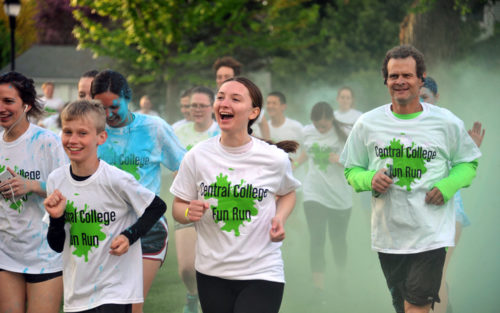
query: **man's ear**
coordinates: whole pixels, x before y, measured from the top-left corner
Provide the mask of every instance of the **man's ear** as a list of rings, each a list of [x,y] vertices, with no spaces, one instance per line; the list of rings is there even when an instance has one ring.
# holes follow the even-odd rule
[[[422,82],[421,88],[425,82],[426,74],[426,72],[424,72],[421,79],[421,84]]]

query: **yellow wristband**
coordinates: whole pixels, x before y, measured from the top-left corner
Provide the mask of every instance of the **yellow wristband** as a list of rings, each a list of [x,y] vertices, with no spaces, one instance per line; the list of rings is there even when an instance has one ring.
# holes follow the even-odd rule
[[[189,221],[190,221],[189,216],[188,218],[189,208],[188,206],[185,211],[185,218]]]

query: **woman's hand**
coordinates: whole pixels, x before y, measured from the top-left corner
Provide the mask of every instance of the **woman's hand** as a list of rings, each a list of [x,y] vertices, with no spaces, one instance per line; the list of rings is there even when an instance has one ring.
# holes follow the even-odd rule
[[[473,127],[472,129],[468,131],[469,134],[478,147],[479,148],[480,147],[485,134],[485,130],[483,129],[482,128],[482,124],[479,122],[474,122]]]
[[[200,220],[203,216],[205,212],[209,207],[209,203],[199,200],[194,200],[190,201],[185,213],[186,218],[191,222],[196,222]]]
[[[284,240],[285,238],[285,231],[284,226],[280,218],[276,216],[272,218],[271,223],[270,237],[272,242],[280,242]]]
[[[282,242],[285,238],[285,228],[284,226],[288,217],[291,213],[295,205],[296,195],[294,190],[284,195],[278,197],[276,201],[276,212],[275,216],[271,220],[271,224],[270,237],[271,241],[276,242]]]
[[[7,170],[13,177],[5,181],[0,184],[0,191],[3,197],[9,199],[15,197],[22,196],[31,192],[34,192],[43,197],[47,196],[46,195],[45,190],[43,190],[39,181],[27,179],[19,175],[13,170],[9,167],[7,167]]]
[[[4,198],[8,198],[20,196],[24,195],[30,192],[28,184],[29,184],[29,180],[24,178],[13,171],[11,168],[7,167],[7,170],[13,177],[3,182],[0,186],[0,190]]]
[[[341,157],[337,154],[332,152],[329,155],[329,162],[333,164],[338,163],[339,163],[339,158]]]

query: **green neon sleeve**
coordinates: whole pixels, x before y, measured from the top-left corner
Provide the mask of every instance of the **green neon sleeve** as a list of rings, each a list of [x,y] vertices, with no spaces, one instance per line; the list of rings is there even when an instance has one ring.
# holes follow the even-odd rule
[[[345,168],[344,173],[346,178],[348,182],[353,188],[356,192],[369,191],[373,189],[371,183],[374,176],[376,172],[375,170],[370,171],[365,169],[361,167],[353,167],[351,168]]]
[[[462,188],[469,186],[476,175],[476,171],[479,161],[475,160],[467,163],[460,163],[451,168],[450,172],[448,177],[442,179],[433,186],[438,188],[441,192],[443,196],[445,202],[452,198],[457,191]]]

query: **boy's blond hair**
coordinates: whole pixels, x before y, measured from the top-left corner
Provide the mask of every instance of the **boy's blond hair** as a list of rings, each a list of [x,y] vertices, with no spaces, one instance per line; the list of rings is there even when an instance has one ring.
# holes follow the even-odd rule
[[[72,102],[65,107],[61,113],[61,121],[71,121],[80,118],[87,118],[94,122],[97,133],[100,133],[105,130],[106,120],[106,115],[105,110],[103,106],[100,102],[92,100],[81,99]]]

